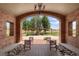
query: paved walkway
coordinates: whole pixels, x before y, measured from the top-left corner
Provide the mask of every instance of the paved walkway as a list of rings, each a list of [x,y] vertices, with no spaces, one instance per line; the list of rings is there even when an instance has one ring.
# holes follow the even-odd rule
[[[28,40],[30,38],[28,37],[32,37],[36,40],[44,40],[45,37],[51,37],[52,40],[56,40],[57,42],[57,44],[59,44],[60,38],[59,36],[55,36],[49,35],[42,35],[34,36],[36,35],[33,36],[22,36],[23,41],[24,40]]]

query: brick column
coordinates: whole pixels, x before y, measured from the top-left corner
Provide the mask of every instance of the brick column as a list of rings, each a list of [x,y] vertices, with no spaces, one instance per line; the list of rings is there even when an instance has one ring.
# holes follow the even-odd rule
[[[66,20],[64,16],[62,19],[61,17],[61,43],[66,43],[66,37],[65,39],[66,35]]]
[[[17,44],[20,40],[20,19],[18,18],[16,18],[16,42]]]

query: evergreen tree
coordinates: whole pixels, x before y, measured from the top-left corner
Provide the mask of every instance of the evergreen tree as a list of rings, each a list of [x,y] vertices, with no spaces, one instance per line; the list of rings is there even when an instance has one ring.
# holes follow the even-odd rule
[[[46,31],[50,29],[50,23],[47,16],[43,16],[42,21],[42,25],[45,32],[46,34]]]

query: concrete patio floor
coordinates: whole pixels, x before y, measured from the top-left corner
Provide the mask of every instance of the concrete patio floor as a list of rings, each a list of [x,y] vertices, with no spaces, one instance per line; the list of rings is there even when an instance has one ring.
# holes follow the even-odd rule
[[[28,37],[33,37],[35,39],[33,43],[35,44],[37,43],[38,44],[41,42],[43,42],[40,44],[42,44],[46,41],[43,41],[45,37],[51,37],[51,40],[56,40],[58,45],[60,42],[60,36],[56,36],[48,35],[33,35],[35,36],[31,35],[33,36],[22,36],[21,39],[24,40],[28,40],[30,38]],[[40,42],[36,41],[39,40]],[[34,42],[35,42],[36,43],[34,43]],[[46,44],[47,44],[47,43],[46,42]]]

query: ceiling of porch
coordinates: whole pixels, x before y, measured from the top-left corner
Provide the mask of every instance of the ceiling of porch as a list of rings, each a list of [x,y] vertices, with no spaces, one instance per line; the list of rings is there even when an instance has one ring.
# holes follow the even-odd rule
[[[34,5],[36,4],[32,3],[7,3],[9,4],[5,3],[1,3],[3,4],[0,4],[0,10],[7,11],[9,13],[15,15],[13,16],[17,16],[27,12],[33,11],[34,9]],[[71,12],[72,12],[77,9],[79,8],[79,4],[77,3],[69,3],[71,4],[65,3],[49,3],[51,4],[48,3],[43,4],[46,6],[45,9],[46,10],[47,10],[58,13],[65,15],[66,15]]]

